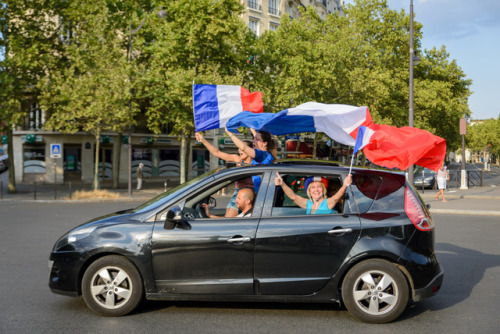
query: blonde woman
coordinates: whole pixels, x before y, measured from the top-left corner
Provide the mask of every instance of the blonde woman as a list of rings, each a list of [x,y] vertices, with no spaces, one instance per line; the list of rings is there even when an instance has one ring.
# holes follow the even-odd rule
[[[299,207],[306,209],[306,214],[331,214],[336,212],[334,208],[337,203],[343,196],[348,186],[352,184],[352,175],[350,174],[345,178],[342,186],[332,197],[327,197],[326,185],[329,183],[327,179],[320,177],[312,177],[307,179],[304,183],[304,187],[307,194],[308,198],[303,197],[295,194],[291,188],[286,185],[277,171],[275,181],[275,186],[281,186],[285,194]]]

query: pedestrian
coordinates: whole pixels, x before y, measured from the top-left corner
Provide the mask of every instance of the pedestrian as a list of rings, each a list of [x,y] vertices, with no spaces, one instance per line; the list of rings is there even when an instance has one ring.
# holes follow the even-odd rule
[[[139,163],[139,165],[136,170],[137,184],[137,190],[139,190],[142,188],[143,176],[143,171],[142,169],[144,165],[143,163]]]
[[[438,200],[441,195],[443,203],[448,201],[445,199],[444,190],[445,189],[446,189],[447,180],[449,179],[449,175],[446,167],[443,160],[443,162],[440,168],[437,173],[438,192],[435,197],[437,201]]]
[[[223,152],[208,142],[203,136],[200,132],[195,133],[196,140],[204,145],[208,149],[210,153],[222,160],[229,162],[235,162],[239,167],[243,166],[250,165],[253,159],[250,157],[240,149],[238,150],[239,154],[231,154]],[[235,188],[232,196],[227,206],[226,211],[225,217],[237,217],[239,210],[236,203],[237,195],[240,189],[249,188],[253,193],[254,186],[252,178],[249,177],[244,179],[235,181]],[[244,147],[245,146],[251,147],[253,142],[247,141],[243,142]],[[222,190],[223,197],[225,194],[225,186]]]

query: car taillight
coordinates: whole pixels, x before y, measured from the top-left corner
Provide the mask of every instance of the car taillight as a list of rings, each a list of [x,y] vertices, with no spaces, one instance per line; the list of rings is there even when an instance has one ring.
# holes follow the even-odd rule
[[[405,211],[408,216],[416,228],[422,231],[428,231],[433,229],[434,225],[432,219],[428,217],[422,207],[420,202],[408,186],[405,193]]]

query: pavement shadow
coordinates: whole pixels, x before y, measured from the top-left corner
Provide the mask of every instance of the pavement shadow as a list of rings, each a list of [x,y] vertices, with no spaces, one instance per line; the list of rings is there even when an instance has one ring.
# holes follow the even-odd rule
[[[427,311],[439,311],[451,307],[468,299],[471,295],[476,285],[482,281],[485,273],[488,269],[500,266],[500,255],[483,253],[479,251],[458,246],[454,244],[444,243],[437,243],[435,248],[439,261],[445,272],[444,280],[440,291],[433,297],[410,306],[401,319],[412,317]]]

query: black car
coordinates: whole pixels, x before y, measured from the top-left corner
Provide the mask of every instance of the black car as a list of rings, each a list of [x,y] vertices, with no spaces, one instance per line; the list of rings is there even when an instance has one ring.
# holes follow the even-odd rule
[[[304,196],[304,179],[313,176],[321,176],[328,180],[328,190],[334,194],[348,174],[348,168],[326,164],[280,163],[234,168],[205,174],[163,194],[134,209],[115,213],[93,220],[70,231],[57,241],[50,255],[50,289],[56,293],[83,297],[89,308],[104,316],[120,316],[132,312],[144,298],[150,300],[247,301],[337,303],[343,304],[353,316],[365,322],[383,323],[395,320],[409,304],[434,295],[441,287],[443,272],[434,253],[434,224],[426,206],[413,187],[406,182],[404,174],[377,170],[352,169],[353,183],[338,203],[334,214],[307,215],[305,210],[295,205],[274,182],[276,171],[297,194]],[[201,204],[209,203],[211,214],[223,216],[230,197],[217,194],[223,188],[228,186],[230,195],[235,182],[250,178],[260,181],[251,217],[237,218],[207,218]]]

